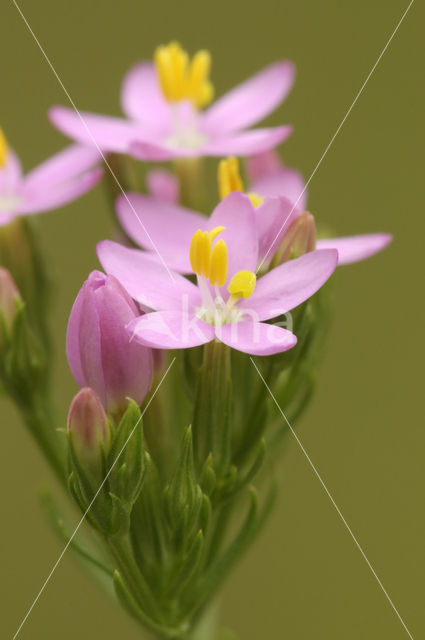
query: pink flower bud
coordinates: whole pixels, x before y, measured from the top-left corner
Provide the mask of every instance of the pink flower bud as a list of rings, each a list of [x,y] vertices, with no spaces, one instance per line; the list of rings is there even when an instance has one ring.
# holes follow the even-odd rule
[[[101,444],[107,449],[109,442],[109,432],[106,414],[99,398],[95,392],[90,388],[87,387],[80,390],[74,398],[69,409],[68,420],[68,429],[72,436],[72,442],[77,455],[86,459],[91,456],[97,457],[99,453]]]
[[[150,349],[131,340],[125,325],[141,314],[135,304],[116,278],[94,270],[90,275],[77,296],[70,315],[67,332],[67,356],[74,378],[81,387],[88,386],[95,390],[107,411],[116,412],[122,411],[127,405],[127,398],[130,397],[140,405],[148,391],[152,380],[152,357]]]
[[[18,304],[21,298],[19,292],[11,275],[7,269],[0,267],[0,343],[4,343],[8,339],[18,307]]]
[[[147,173],[146,180],[147,189],[150,195],[159,200],[160,200],[172,203],[178,203],[180,192],[179,182],[176,176],[171,172],[165,169],[152,169]]]
[[[314,250],[316,242],[316,229],[314,217],[308,212],[304,212],[295,218],[285,234],[273,260],[276,264],[280,264]]]

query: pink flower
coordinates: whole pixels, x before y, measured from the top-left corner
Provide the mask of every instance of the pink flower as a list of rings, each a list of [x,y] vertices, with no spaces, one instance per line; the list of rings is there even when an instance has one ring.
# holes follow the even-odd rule
[[[19,160],[13,150],[9,148],[0,128],[0,225],[7,224],[16,216],[34,214],[58,208],[76,199],[89,190],[99,181],[102,175],[102,169],[94,168],[99,161],[99,155],[95,150],[75,145],[71,146],[48,159],[24,176],[22,172]]]
[[[125,76],[121,92],[121,103],[126,119],[84,112],[80,116],[71,109],[57,106],[50,109],[49,115],[53,124],[65,134],[84,144],[92,145],[96,143],[104,152],[129,153],[142,160],[159,161],[188,156],[218,156],[234,154],[243,156],[260,152],[274,147],[290,135],[291,127],[285,126],[246,130],[252,125],[263,119],[281,103],[291,88],[294,80],[294,68],[291,62],[282,61],[269,66],[233,89],[204,110],[200,110],[212,97],[213,90],[208,78],[209,74],[210,58],[208,52],[198,51],[190,64],[187,55],[175,42],[165,47],[160,47],[155,54],[155,65],[146,61],[135,66]],[[179,60],[177,64],[167,62],[173,57]]]
[[[158,348],[185,348],[204,344],[216,338],[235,349],[255,355],[268,355],[288,350],[296,344],[296,336],[281,326],[269,324],[264,321],[283,315],[313,295],[333,273],[337,263],[337,254],[335,250],[314,251],[277,267],[256,281],[254,271],[258,262],[259,247],[254,208],[247,196],[235,191],[220,203],[209,220],[204,218],[202,227],[207,231],[195,230],[191,243],[186,241],[186,234],[181,234],[179,222],[170,223],[167,236],[172,236],[173,232],[185,242],[186,251],[193,270],[198,276],[197,285],[177,273],[170,275],[158,258],[135,249],[129,249],[110,241],[101,242],[98,246],[98,257],[105,270],[119,279],[130,295],[144,307],[155,310],[129,323],[128,328],[135,340],[147,346]]]
[[[383,249],[393,237],[386,233],[376,233],[337,238],[316,240],[316,230],[313,216],[305,212],[295,204],[304,187],[300,174],[296,171],[280,168],[278,177],[276,170],[277,157],[264,153],[254,173],[258,179],[248,195],[255,204],[255,216],[259,248],[257,268],[264,271],[274,259],[280,262],[314,249],[337,249],[340,264],[347,264],[365,259]],[[166,202],[136,193],[127,193],[126,197],[120,196],[116,203],[117,214],[121,224],[130,238],[141,247],[149,251],[157,250],[164,261],[173,269],[181,273],[189,273],[191,269],[186,248],[194,232],[205,225],[205,217],[201,214],[183,207],[171,201]],[[222,193],[243,189],[236,159],[227,159],[229,175],[221,176]],[[257,191],[258,186],[265,183],[267,176],[264,167],[271,171],[270,193],[278,191],[279,184],[283,195],[273,195],[263,198],[263,193]]]
[[[125,326],[140,314],[133,301],[117,280],[98,271],[93,271],[82,287],[74,303],[68,322],[66,351],[70,367],[74,377],[80,387],[90,386],[99,396],[107,411],[115,411],[126,408],[128,396],[140,404],[149,390],[152,377],[152,358],[151,351],[134,342],[130,342]]]

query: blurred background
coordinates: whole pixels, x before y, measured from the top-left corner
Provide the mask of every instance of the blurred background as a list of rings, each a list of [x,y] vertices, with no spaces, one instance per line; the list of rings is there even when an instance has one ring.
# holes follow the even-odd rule
[[[339,269],[334,288],[334,315],[315,399],[295,429],[415,639],[425,637],[425,558],[423,374],[424,129],[423,40],[424,6],[415,2],[309,187],[309,209],[341,235],[385,230],[394,233],[394,243],[382,254],[363,263]],[[19,4],[78,108],[119,115],[119,86],[126,69],[141,58],[150,58],[156,45],[177,38],[190,52],[207,47],[213,54],[213,79],[217,95],[279,57],[293,59],[299,72],[294,90],[268,123],[293,123],[296,131],[281,149],[286,162],[309,176],[408,4],[407,0],[370,1],[304,0],[136,2],[22,0]],[[260,540],[240,564],[222,591],[223,624],[232,628],[242,640],[402,640],[408,636],[294,439],[289,437],[280,470],[281,488],[278,506]],[[0,544],[1,587],[0,637],[11,638],[64,546],[50,529],[39,507],[38,488],[55,482],[7,399],[0,399],[2,433],[0,479],[2,500]],[[68,101],[11,0],[4,1],[0,10],[1,126],[28,169],[65,145],[65,140],[46,120],[48,106]],[[37,224],[57,291],[51,323],[57,348],[57,403],[65,410],[76,389],[63,353],[67,317],[76,293],[90,270],[98,267],[93,245],[111,233],[106,201],[101,187],[65,209],[39,217]],[[21,639],[123,638],[133,640],[144,636],[134,623],[104,595],[67,552],[19,635]]]

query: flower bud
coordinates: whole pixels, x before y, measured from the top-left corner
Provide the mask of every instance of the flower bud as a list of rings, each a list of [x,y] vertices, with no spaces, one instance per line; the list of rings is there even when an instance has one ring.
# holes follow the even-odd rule
[[[100,400],[96,393],[90,388],[87,387],[80,390],[74,398],[71,404],[68,415],[68,429],[71,436],[74,449],[77,455],[80,460],[98,458],[102,444],[107,449],[109,444],[109,431],[107,419],[104,409]]]
[[[21,300],[20,294],[10,273],[7,269],[0,267],[0,346],[3,347],[10,338],[12,328],[17,312],[19,304]]]
[[[152,357],[150,349],[131,340],[125,326],[140,314],[134,302],[117,280],[98,271],[93,271],[78,294],[70,315],[67,332],[67,356],[73,376],[81,387],[88,386],[96,391],[105,409],[111,412],[122,412],[128,404],[127,398],[130,397],[140,405],[150,387],[152,376]]]
[[[304,212],[295,218],[285,234],[273,259],[273,263],[277,265],[297,257],[314,250],[316,242],[316,229],[314,217],[308,212]]]
[[[152,169],[147,173],[146,180],[147,189],[150,195],[159,200],[172,203],[176,203],[179,201],[180,187],[177,177],[171,172],[165,169]]]

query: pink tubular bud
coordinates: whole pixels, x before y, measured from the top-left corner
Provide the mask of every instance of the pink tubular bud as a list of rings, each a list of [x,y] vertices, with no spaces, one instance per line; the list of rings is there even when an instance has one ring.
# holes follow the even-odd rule
[[[152,169],[147,173],[146,180],[147,189],[150,195],[159,200],[173,203],[177,203],[179,201],[180,191],[179,181],[173,173],[165,169]]]
[[[316,227],[313,215],[308,212],[304,212],[296,217],[296,218],[289,227],[281,242],[273,260],[274,264],[280,264],[314,250],[316,242]]]
[[[10,273],[7,269],[0,267],[0,343],[4,343],[9,337],[18,308],[19,303],[21,300],[20,294]]]
[[[70,315],[67,332],[67,356],[72,373],[80,387],[88,386],[96,391],[106,411],[119,413],[125,410],[130,396],[137,404],[141,404],[150,387],[152,379],[152,354],[150,349],[130,339],[126,326],[140,314],[134,302],[117,280],[98,271],[93,271],[78,294]]]
[[[109,431],[107,417],[101,402],[96,393],[90,388],[87,387],[80,390],[74,398],[71,404],[68,415],[68,429],[71,435],[74,448],[77,455],[80,459],[96,458],[100,451],[101,445],[107,450],[109,443]]]

